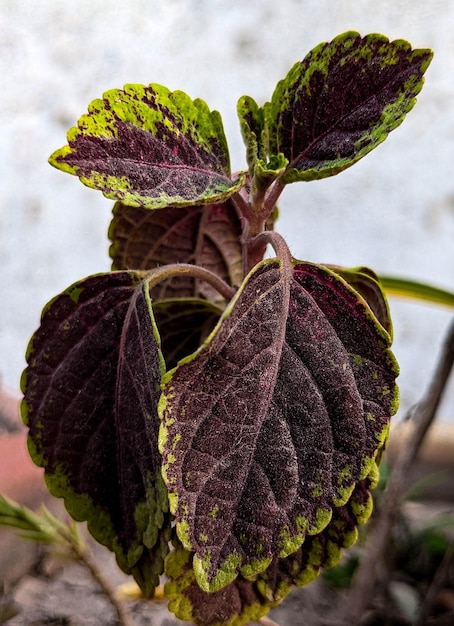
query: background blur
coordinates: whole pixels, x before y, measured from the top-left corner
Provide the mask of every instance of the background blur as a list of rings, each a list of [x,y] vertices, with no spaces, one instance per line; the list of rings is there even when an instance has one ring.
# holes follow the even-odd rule
[[[107,230],[112,202],[47,164],[48,155],[66,143],[66,131],[105,90],[129,83],[157,82],[205,100],[211,108],[221,111],[231,152],[232,170],[245,167],[244,152],[236,116],[236,102],[242,94],[252,95],[259,103],[269,99],[277,81],[314,46],[347,30],[384,33],[391,39],[405,38],[415,47],[432,47],[436,52],[416,107],[381,146],[349,170],[334,178],[289,186],[281,197],[278,230],[286,237],[295,258],[350,266],[369,265],[380,273],[425,280],[454,291],[454,0],[229,0],[78,0],[70,3],[65,0],[0,0],[0,376],[3,384],[17,390],[28,339],[39,324],[40,311],[49,299],[86,274],[109,270]],[[402,412],[418,399],[434,367],[440,344],[453,313],[446,309],[392,299],[391,304],[395,330],[395,353],[401,364]],[[442,419],[454,421],[454,380],[439,413]]]

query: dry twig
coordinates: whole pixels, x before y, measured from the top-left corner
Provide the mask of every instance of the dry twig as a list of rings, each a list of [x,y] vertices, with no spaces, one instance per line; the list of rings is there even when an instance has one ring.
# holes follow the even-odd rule
[[[405,481],[409,470],[417,455],[424,438],[434,419],[454,363],[454,321],[450,327],[443,345],[436,369],[425,393],[422,398],[410,412],[410,418],[413,426],[411,434],[396,461],[376,520],[376,524],[371,534],[365,554],[354,577],[346,606],[346,611],[344,617],[345,623],[358,625],[371,600],[379,568],[384,566],[382,558],[385,553],[391,531],[402,500]]]
[[[116,589],[100,569],[87,545],[73,542],[70,547],[77,561],[83,565],[89,571],[91,575],[111,604],[117,616],[118,621],[121,626],[134,626],[134,622],[122,598],[118,594]]]
[[[419,618],[415,626],[424,626],[436,601],[437,597],[447,580],[451,566],[454,561],[454,542],[451,542],[450,546],[446,553],[442,562],[435,575],[421,608]]]

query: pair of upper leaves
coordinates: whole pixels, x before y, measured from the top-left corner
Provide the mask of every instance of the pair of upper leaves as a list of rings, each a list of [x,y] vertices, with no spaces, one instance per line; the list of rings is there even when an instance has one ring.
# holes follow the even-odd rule
[[[421,49],[412,50],[408,42],[402,40],[390,41],[377,33],[363,38],[356,32],[347,32],[330,42],[318,45],[278,83],[270,102],[261,107],[250,97],[242,97],[238,104],[238,113],[246,147],[250,177],[257,187],[269,186],[277,177],[283,184],[333,175],[352,165],[384,140],[414,105],[416,96],[422,87],[422,77],[432,58],[432,51]],[[246,175],[231,176],[228,149],[219,112],[210,110],[201,99],[192,100],[182,91],[172,92],[159,84],[130,85],[106,92],[101,99],[91,102],[88,111],[68,133],[68,145],[52,154],[51,163],[60,169],[76,175],[87,185],[101,190],[107,197],[150,209],[222,202],[240,191],[247,183]]]
[[[132,573],[146,594],[152,594],[169,548],[172,514],[176,517],[180,543],[168,564],[173,602],[182,616],[203,623],[244,623],[284,596],[289,584],[303,582],[318,568],[333,561],[332,546],[348,545],[353,527],[369,514],[367,493],[397,400],[395,361],[390,351],[391,329],[387,306],[375,276],[370,271],[330,268],[292,260],[286,252],[279,258],[259,262],[244,278],[242,227],[254,210],[271,220],[273,205],[254,206],[254,194],[262,195],[271,186],[332,175],[351,165],[386,138],[413,105],[432,53],[411,48],[405,41],[388,42],[383,36],[348,33],[316,48],[279,83],[270,102],[261,107],[245,96],[237,106],[247,149],[249,172],[232,177],[220,116],[200,101],[157,85],[131,86],[105,93],[67,134],[69,144],[50,157],[53,164],[117,200],[110,233],[114,272],[81,280],[48,304],[27,352],[28,366],[22,378],[24,418],[30,428],[30,449],[35,462],[45,467],[50,491],[63,498],[74,519],[86,520],[93,535],[115,552],[121,568]],[[176,263],[194,264],[221,278],[227,286],[222,295],[196,273],[178,269],[163,274],[161,267]],[[222,601],[222,591],[233,585],[244,598],[241,618]],[[211,592],[212,617],[191,611],[199,594]],[[264,257],[265,239],[253,251],[258,258]]]

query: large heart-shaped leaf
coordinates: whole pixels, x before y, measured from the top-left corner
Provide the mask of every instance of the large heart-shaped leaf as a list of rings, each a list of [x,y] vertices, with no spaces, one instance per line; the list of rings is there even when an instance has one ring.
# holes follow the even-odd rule
[[[189,263],[201,266],[213,272],[232,287],[238,287],[241,283],[243,276],[242,250],[240,241],[241,231],[240,219],[231,201],[220,204],[175,208],[169,208],[164,211],[154,211],[126,206],[122,203],[115,203],[109,234],[112,243],[110,251],[114,269],[142,269],[147,270],[174,263]],[[178,297],[203,297],[215,303],[224,303],[223,297],[207,283],[188,275],[183,278],[167,279],[153,289],[152,294],[155,299]]]
[[[281,183],[289,183],[300,180],[311,180],[333,175],[351,166],[382,142],[401,122],[414,105],[416,96],[422,88],[424,74],[432,58],[432,51],[423,49],[412,50],[408,42],[401,40],[391,42],[380,34],[371,34],[362,38],[357,32],[347,32],[328,43],[322,43],[311,51],[302,62],[296,63],[274,91],[271,102],[265,105],[264,122],[269,140],[268,153],[272,155],[283,154],[289,162],[288,168],[281,178]],[[260,120],[256,112],[253,120]],[[249,138],[250,150],[254,147]]]
[[[221,118],[217,111],[212,112],[201,99],[192,100],[182,91],[172,92],[161,84],[127,85],[122,89],[109,90],[89,105],[88,112],[79,119],[78,126],[70,129],[67,136],[68,144],[51,155],[50,163],[59,169],[75,175],[88,186],[102,191],[106,197],[122,201],[129,205],[153,209],[170,206],[181,206],[220,202],[231,196],[244,184],[243,176],[232,180],[230,173],[229,156]]]
[[[344,506],[357,482],[367,477],[377,450],[387,433],[389,418],[396,408],[396,385],[397,366],[389,348],[390,336],[375,317],[364,299],[335,273],[323,267],[295,261],[290,271],[284,262],[275,259],[262,262],[249,275],[204,346],[167,376],[160,404],[162,423],[160,437],[164,473],[172,511],[176,516],[179,536],[185,548],[194,552],[194,568],[198,583],[204,591],[215,591],[229,584],[240,573],[247,578],[266,570],[275,557],[284,558],[299,549],[306,536],[320,533],[329,522],[334,508]]]
[[[28,366],[22,378],[24,420],[29,428],[29,447],[33,460],[45,469],[46,481],[52,494],[64,498],[68,511],[78,521],[87,520],[89,529],[95,538],[115,552],[120,568],[134,576],[146,594],[151,595],[161,572],[167,547],[168,508],[166,490],[161,477],[161,459],[157,446],[158,424],[157,408],[164,365],[159,346],[159,338],[153,316],[147,284],[138,272],[119,272],[94,276],[77,283],[49,303],[43,313],[41,325],[32,337],[27,354]]]

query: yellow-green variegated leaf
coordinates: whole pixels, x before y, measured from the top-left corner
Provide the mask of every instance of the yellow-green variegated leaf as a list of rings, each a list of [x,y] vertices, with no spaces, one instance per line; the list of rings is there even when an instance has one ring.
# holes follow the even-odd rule
[[[115,89],[105,92],[102,98],[93,101],[88,108],[88,113],[79,118],[78,125],[67,132],[68,144],[52,154],[50,164],[77,177],[88,186],[102,191],[105,196],[132,206],[154,209],[170,206],[183,206],[222,202],[244,185],[244,177],[231,178],[229,156],[221,118],[217,111],[210,111],[206,103],[199,99],[193,100],[182,91],[172,91],[158,84],[143,85],[130,84],[121,89]]]

